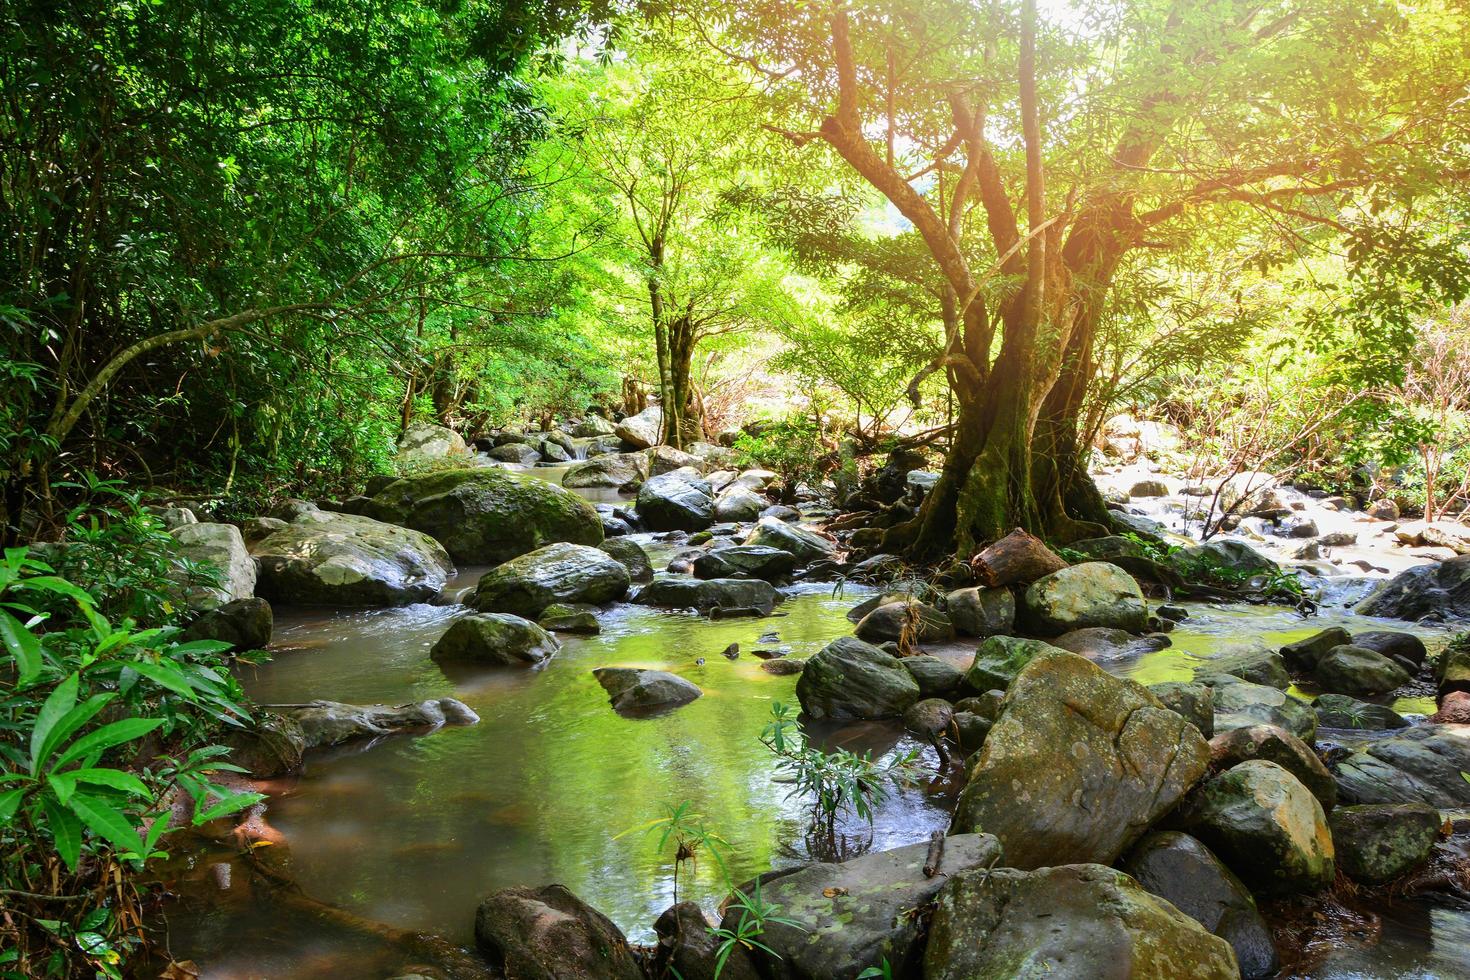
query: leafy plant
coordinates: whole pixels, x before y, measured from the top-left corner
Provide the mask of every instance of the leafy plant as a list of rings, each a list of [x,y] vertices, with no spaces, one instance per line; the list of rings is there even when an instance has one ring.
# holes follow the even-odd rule
[[[744,433],[735,441],[737,460],[742,467],[764,466],[780,474],[784,491],[789,498],[799,483],[816,484],[823,471],[823,464],[829,454],[817,425],[808,417],[793,415],[762,428],[755,433]]]
[[[756,938],[763,934],[768,924],[777,923],[800,929],[804,928],[801,924],[789,918],[776,915],[776,906],[764,901],[760,880],[756,879],[751,891],[747,893],[739,889],[733,891],[731,906],[740,913],[733,929],[711,928],[711,934],[720,941],[716,954],[715,977],[720,976],[730,956],[738,946],[748,950],[757,949],[779,960],[781,955]]]
[[[730,887],[730,876],[722,853],[730,850],[729,842],[706,825],[702,815],[691,812],[691,801],[684,800],[676,805],[664,804],[665,815],[617,835],[615,840],[635,831],[642,831],[649,834],[660,833],[656,848],[662,854],[670,843],[674,843],[674,863],[673,890],[674,902],[678,902],[680,870],[687,861],[691,866],[691,875],[697,867],[698,856],[701,851],[708,853],[715,862],[726,886]]]

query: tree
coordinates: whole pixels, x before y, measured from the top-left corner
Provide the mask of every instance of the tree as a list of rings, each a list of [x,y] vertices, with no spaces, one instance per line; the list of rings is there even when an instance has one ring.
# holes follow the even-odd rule
[[[824,145],[891,202],[921,237],[947,284],[946,343],[927,371],[943,370],[960,406],[954,441],[940,479],[915,521],[889,531],[884,546],[928,556],[969,550],[1017,525],[1062,542],[1106,532],[1111,521],[1085,470],[1076,425],[1092,375],[1095,331],[1122,260],[1138,248],[1178,249],[1204,227],[1213,208],[1245,208],[1280,226],[1327,228],[1359,250],[1388,244],[1418,197],[1466,173],[1464,132],[1467,13],[1450,3],[1405,10],[1388,3],[1341,4],[1327,1],[1082,3],[1069,21],[1041,22],[1034,3],[887,0],[858,7],[838,2],[716,2],[680,7],[692,29],[746,70],[767,96],[768,126],[799,146]]]

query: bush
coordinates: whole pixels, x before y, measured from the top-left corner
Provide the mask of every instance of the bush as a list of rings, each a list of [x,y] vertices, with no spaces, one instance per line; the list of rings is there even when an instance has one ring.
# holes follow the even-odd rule
[[[756,433],[747,432],[738,437],[734,446],[739,464],[743,467],[759,466],[767,468],[779,474],[788,496],[793,493],[797,484],[804,483],[815,486],[832,460],[818,428],[809,418],[793,415],[762,428]]]

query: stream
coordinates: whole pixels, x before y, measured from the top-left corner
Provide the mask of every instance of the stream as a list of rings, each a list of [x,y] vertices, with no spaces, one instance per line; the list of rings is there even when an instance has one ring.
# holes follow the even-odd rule
[[[737,883],[771,868],[814,859],[804,835],[806,809],[775,776],[769,751],[757,740],[774,701],[794,702],[795,677],[769,675],[750,651],[777,647],[804,658],[853,628],[845,613],[872,590],[812,583],[785,590],[787,599],[770,618],[719,620],[620,603],[599,616],[602,633],[593,637],[562,636],[562,650],[540,670],[443,668],[429,659],[429,647],[467,607],[424,605],[369,611],[278,609],[270,664],[240,669],[246,691],[262,705],[323,699],[394,704],[452,695],[481,715],[477,725],[355,743],[310,755],[302,773],[271,782],[266,822],[282,837],[270,859],[312,897],[395,927],[433,931],[471,948],[475,906],[482,895],[503,887],[559,882],[614,920],[634,942],[652,942],[652,921],[675,900],[672,853],[641,827],[683,800],[730,844],[725,864]],[[178,900],[167,906],[167,948],[210,978],[392,977],[414,969],[379,941],[316,922],[276,905],[221,844],[178,855],[169,870]],[[1470,906],[1405,900],[1384,911],[1380,941],[1333,951],[1314,978],[1470,976]],[[1194,604],[1167,649],[1103,666],[1144,683],[1186,679],[1202,658],[1238,641],[1261,637],[1274,647],[1336,624],[1355,629],[1401,627],[1332,609],[1310,619],[1282,607]],[[959,785],[948,779],[903,790],[881,806],[872,827],[854,820],[840,829],[848,847],[881,850],[919,841],[947,826]],[[590,671],[610,664],[668,669],[700,685],[705,696],[668,714],[635,720],[615,714]],[[893,724],[864,723],[811,733],[823,743],[881,755],[922,747]],[[679,899],[694,899],[711,911],[726,891],[717,864],[707,856],[679,877]],[[974,640],[927,650],[968,667]],[[636,535],[660,570],[676,545]],[[1432,697],[1396,701],[1401,713],[1434,711]],[[462,568],[450,590],[471,588],[484,569]],[[541,467],[525,475],[559,481],[563,467]],[[733,642],[742,653],[733,661],[720,654]],[[938,766],[932,749],[923,745],[926,767]]]

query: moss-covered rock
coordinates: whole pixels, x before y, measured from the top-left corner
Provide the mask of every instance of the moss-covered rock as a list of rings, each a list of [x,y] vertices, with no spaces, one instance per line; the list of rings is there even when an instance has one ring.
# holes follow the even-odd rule
[[[1065,568],[1038,579],[1027,588],[1021,604],[1021,623],[1039,635],[1056,636],[1079,628],[1104,627],[1126,630],[1135,633],[1142,632],[1147,627],[1147,610],[1141,590],[1132,576],[1115,565],[1105,562],[1087,562]]]
[[[1470,771],[1470,726],[1430,724],[1410,727],[1369,741],[1336,765],[1340,801],[1347,803],[1397,803],[1418,802],[1437,807],[1470,807],[1470,784],[1460,774]]]
[[[500,613],[481,613],[456,620],[431,648],[430,657],[437,661],[505,666],[538,665],[553,656],[560,648],[560,643],[543,628],[518,616]]]
[[[850,637],[842,637],[831,642],[808,661],[796,686],[796,694],[804,712],[815,720],[854,720],[898,717],[918,700],[920,691],[918,684],[898,659],[863,641]]]
[[[259,565],[258,593],[276,605],[318,605],[356,607],[394,606],[430,600],[442,591],[454,567],[442,546],[427,534],[365,517],[313,510],[301,513],[293,522],[257,543],[252,552]]]
[[[981,643],[970,666],[964,675],[963,688],[977,695],[993,690],[1005,690],[1026,665],[1043,653],[1060,651],[1044,641],[1007,636],[993,636]]]
[[[1425,804],[1408,803],[1404,804],[1369,804],[1341,807],[1332,814],[1330,823],[1338,861],[1344,873],[1354,880],[1368,885],[1383,885],[1400,877],[1427,861],[1440,832],[1442,820],[1438,810]]]
[[[481,612],[504,612],[535,619],[552,603],[603,603],[621,599],[628,591],[630,578],[627,567],[599,548],[566,543],[557,543],[540,548],[499,565],[482,576],[468,603]]]
[[[963,634],[980,638],[1007,634],[1013,630],[1016,616],[1016,605],[1013,593],[1008,588],[992,589],[975,587],[955,590],[948,594],[945,608],[957,631]]]
[[[1317,684],[1328,693],[1369,696],[1388,693],[1409,682],[1410,676],[1402,667],[1387,657],[1370,649],[1349,645],[1334,647],[1318,661],[1314,674]]]

